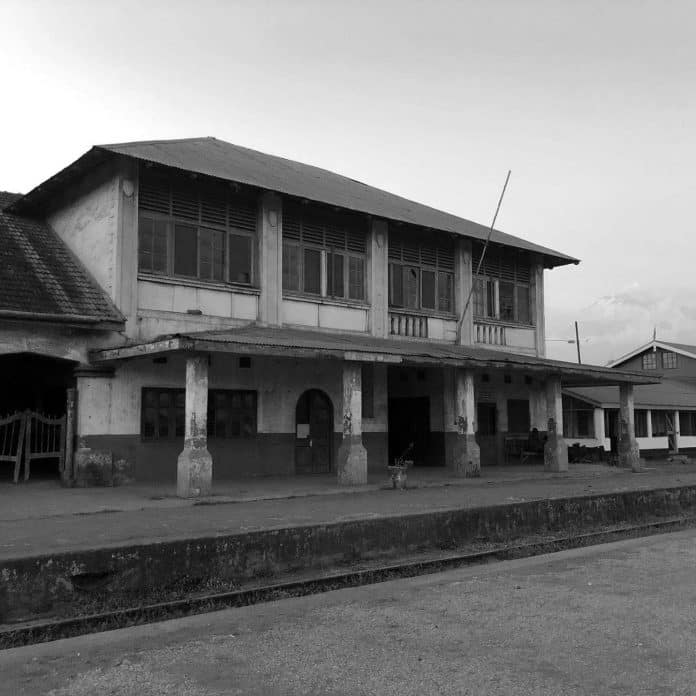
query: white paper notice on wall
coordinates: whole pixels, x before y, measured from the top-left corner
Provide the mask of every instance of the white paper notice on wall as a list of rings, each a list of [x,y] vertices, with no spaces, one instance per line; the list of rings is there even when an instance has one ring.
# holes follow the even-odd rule
[[[297,424],[297,439],[305,439],[309,437],[309,424]]]

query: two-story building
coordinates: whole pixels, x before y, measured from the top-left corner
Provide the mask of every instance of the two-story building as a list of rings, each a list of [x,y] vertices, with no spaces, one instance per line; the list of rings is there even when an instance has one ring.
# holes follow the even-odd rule
[[[662,377],[660,384],[639,385],[635,390],[635,435],[642,454],[650,458],[659,458],[686,452],[692,454],[696,452],[696,346],[655,339],[642,345],[609,364],[612,368],[632,370]],[[583,445],[602,445],[606,451],[611,451],[619,434],[619,393],[616,387],[597,386],[591,387],[564,389],[564,434],[569,444],[576,442]]]
[[[566,469],[561,387],[620,385],[625,462],[636,465],[638,455],[633,430],[632,385],[658,381],[647,374],[546,360],[544,333],[544,272],[577,259],[496,230],[485,247],[488,228],[325,170],[235,146],[213,138],[99,145],[8,207],[9,214],[42,221],[69,247],[125,320],[122,330],[89,342],[89,360],[74,372],[77,391],[77,445],[73,475],[79,481],[110,477],[103,469],[116,466],[138,480],[175,481],[182,496],[208,492],[212,478],[334,472],[341,483],[358,484],[408,449],[416,466],[444,466],[463,476],[476,476],[482,464],[503,462],[510,437],[525,440],[533,427],[547,434],[546,463],[551,470]]]

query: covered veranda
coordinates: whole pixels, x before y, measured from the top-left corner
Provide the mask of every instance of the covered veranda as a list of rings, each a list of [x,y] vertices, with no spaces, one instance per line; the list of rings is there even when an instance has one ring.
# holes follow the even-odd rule
[[[331,362],[340,375],[341,384],[336,423],[339,440],[333,469],[338,485],[365,485],[368,481],[368,459],[364,441],[362,379],[364,364],[441,371],[440,401],[443,435],[443,459],[448,472],[455,477],[476,477],[480,475],[482,434],[478,426],[477,397],[486,376],[501,375],[504,382],[516,380],[529,387],[529,427],[545,434],[544,467],[547,472],[562,472],[568,469],[567,447],[563,437],[562,387],[613,385],[620,387],[622,433],[619,445],[620,465],[637,471],[640,465],[639,452],[635,437],[633,406],[633,385],[658,383],[658,379],[637,373],[588,365],[578,365],[497,350],[414,340],[384,339],[346,334],[338,335],[298,329],[251,326],[241,328],[165,336],[150,342],[95,351],[91,355],[92,363],[106,368],[137,360],[179,356],[185,360],[185,396],[184,443],[177,462],[177,494],[182,497],[209,496],[212,486],[214,462],[208,447],[208,392],[210,357],[220,355],[300,360],[310,365]],[[79,449],[75,461],[79,467]]]

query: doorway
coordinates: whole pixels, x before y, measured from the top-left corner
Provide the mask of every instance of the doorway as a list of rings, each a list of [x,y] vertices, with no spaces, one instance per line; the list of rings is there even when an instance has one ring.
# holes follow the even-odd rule
[[[313,388],[303,393],[298,400],[296,408],[295,453],[295,473],[300,474],[319,474],[328,473],[332,470],[333,408],[330,398],[323,392]]]
[[[28,437],[39,436],[43,432],[48,434],[45,424],[39,425],[38,420],[57,420],[65,416],[67,389],[75,386],[74,372],[75,362],[28,353],[0,355],[0,417],[7,421],[31,411],[34,421]],[[30,462],[31,479],[58,479],[60,472],[60,456],[42,456]],[[1,441],[9,430],[13,440],[12,447],[0,445],[3,461],[0,465],[0,481],[9,481],[14,479],[14,467],[7,464],[6,457],[18,452],[18,434],[8,422],[0,436]],[[19,453],[25,468],[28,450],[51,452],[57,449],[56,442],[60,441],[59,431],[51,430],[49,438],[51,442],[25,441]]]
[[[405,397],[388,399],[389,462],[393,463],[396,458],[402,456],[408,449],[412,442],[413,446],[406,458],[413,460],[415,466],[424,466],[443,465],[441,458],[433,456],[431,445],[430,416],[430,397]]]
[[[477,402],[477,440],[480,450],[480,460],[482,466],[492,465],[498,463],[498,447],[497,424],[498,416],[496,403],[492,402]]]

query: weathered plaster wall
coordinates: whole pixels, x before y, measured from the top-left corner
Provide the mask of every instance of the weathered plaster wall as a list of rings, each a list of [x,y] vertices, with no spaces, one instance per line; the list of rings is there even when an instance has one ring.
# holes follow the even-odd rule
[[[116,297],[116,288],[115,279],[117,263],[116,252],[120,188],[120,177],[115,174],[108,175],[104,172],[100,172],[94,177],[97,184],[92,188],[87,188],[83,185],[69,202],[49,214],[47,222],[63,240],[112,299],[118,304],[120,298]]]
[[[320,389],[328,395],[334,407],[335,451],[342,435],[342,364],[336,361],[315,362],[290,359],[251,358],[251,368],[241,368],[237,357],[223,355],[212,355],[209,377],[209,389],[252,389],[258,391],[258,435],[252,439],[210,441],[209,448],[214,458],[214,474],[218,476],[277,474],[289,474],[294,472],[295,414],[298,399],[307,389]],[[94,449],[113,449],[115,459],[123,458],[134,462],[136,479],[166,479],[175,477],[177,456],[183,445],[183,439],[153,442],[141,442],[141,391],[143,387],[160,387],[183,388],[185,383],[185,357],[172,355],[165,364],[156,364],[150,359],[132,361],[118,366],[112,378],[86,376],[78,378],[78,436]],[[387,426],[386,367],[378,364],[375,368],[375,418],[362,421],[369,468],[374,469],[386,464],[386,434]]]
[[[95,338],[79,330],[46,323],[28,322],[3,322],[0,331],[0,354],[29,353],[83,363],[87,361],[88,346],[95,341]]]

